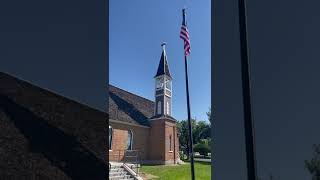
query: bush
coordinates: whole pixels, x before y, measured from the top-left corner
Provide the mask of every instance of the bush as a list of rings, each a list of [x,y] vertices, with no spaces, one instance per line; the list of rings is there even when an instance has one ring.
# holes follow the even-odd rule
[[[209,144],[199,143],[197,144],[196,144],[194,148],[194,152],[198,152],[201,154],[199,155],[203,155],[206,156],[208,152],[209,154],[210,150],[210,147],[207,145]]]

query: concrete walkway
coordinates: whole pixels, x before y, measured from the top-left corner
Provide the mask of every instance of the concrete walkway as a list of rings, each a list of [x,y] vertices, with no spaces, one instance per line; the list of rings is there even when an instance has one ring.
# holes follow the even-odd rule
[[[195,158],[194,157],[194,161],[203,162],[211,162],[211,159]]]

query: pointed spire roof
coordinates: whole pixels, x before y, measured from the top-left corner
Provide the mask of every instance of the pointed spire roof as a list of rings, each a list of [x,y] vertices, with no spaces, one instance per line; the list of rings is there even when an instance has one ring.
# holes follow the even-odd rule
[[[171,78],[172,78],[169,70],[169,66],[167,61],[167,57],[166,53],[165,48],[166,43],[162,43],[161,45],[163,50],[162,51],[162,52],[158,68],[157,73],[155,76],[156,77],[163,75],[166,75],[170,77]]]

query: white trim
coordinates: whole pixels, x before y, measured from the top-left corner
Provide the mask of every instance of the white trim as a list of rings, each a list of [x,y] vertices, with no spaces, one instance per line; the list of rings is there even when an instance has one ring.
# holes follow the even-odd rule
[[[112,142],[107,141],[109,142],[108,147],[109,145],[109,152],[111,150],[112,152],[112,148],[113,136],[113,130],[112,126],[109,125],[109,135],[108,139]],[[110,128],[111,130],[111,141],[110,138]]]
[[[172,152],[173,152],[172,149],[172,135],[170,133],[169,138],[169,153]]]
[[[134,176],[134,179],[139,180],[143,180],[140,176],[131,169],[127,164],[123,164],[122,166],[127,170],[127,172],[133,176]]]
[[[129,142],[129,134],[131,134],[130,145],[129,143],[130,147],[129,149],[128,148],[127,146],[127,151],[128,149],[129,151],[133,149],[133,131],[130,129],[128,129],[128,139],[127,139]],[[128,146],[128,141],[127,144]]]
[[[166,100],[164,95],[163,98],[163,109],[162,114],[165,115],[166,113]],[[166,76],[164,76],[164,83],[166,80]],[[165,86],[164,89],[163,93],[165,94]]]
[[[129,125],[134,126],[145,128],[150,128],[150,127],[142,125],[135,124],[127,122],[120,121],[116,120],[109,119],[110,122],[116,123]]]
[[[166,119],[164,120],[169,120],[173,122],[177,122],[177,120],[166,117],[159,117],[157,118],[153,118],[148,120],[151,121],[162,120]]]
[[[170,99],[170,115],[174,114],[172,112],[173,101],[172,98],[173,100],[172,96],[173,98],[173,93],[172,88],[173,90],[172,82],[171,80],[170,84],[171,82],[171,92],[170,96],[171,94]]]

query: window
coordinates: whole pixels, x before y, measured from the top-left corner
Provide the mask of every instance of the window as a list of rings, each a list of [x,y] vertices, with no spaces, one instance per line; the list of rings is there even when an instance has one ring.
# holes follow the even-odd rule
[[[158,101],[158,105],[157,110],[158,114],[161,114],[161,101]]]
[[[131,130],[128,130],[128,134],[127,145],[127,150],[132,150],[132,145],[133,135]]]
[[[166,80],[166,83],[165,84],[167,89],[170,90],[171,90],[171,81],[170,80]]]
[[[169,151],[172,151],[172,136],[170,134],[169,139]]]
[[[169,101],[167,101],[167,114],[170,115],[170,112],[169,114],[170,110]]]
[[[112,148],[112,138],[113,130],[111,126],[109,126],[109,150],[113,149]]]

